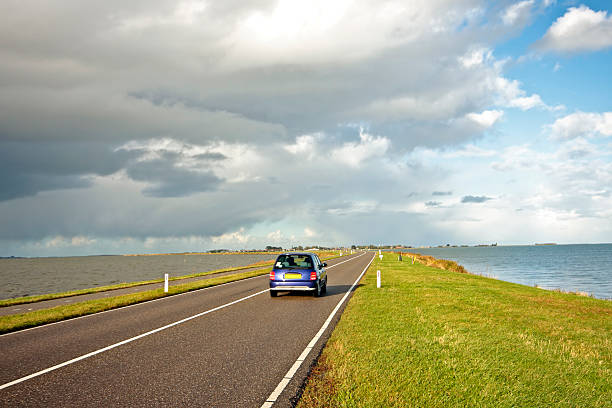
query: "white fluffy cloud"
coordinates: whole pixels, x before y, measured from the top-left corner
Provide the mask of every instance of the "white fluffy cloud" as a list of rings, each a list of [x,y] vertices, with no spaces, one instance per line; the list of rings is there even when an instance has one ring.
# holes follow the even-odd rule
[[[538,107],[543,108],[547,108],[547,106],[538,94],[527,95],[526,91],[521,88],[518,80],[510,80],[503,77],[499,76],[495,78],[494,85],[498,92],[498,103],[503,106],[518,108],[524,111],[527,110]]]
[[[283,239],[283,235],[280,229],[277,230],[269,232],[266,236],[267,239],[272,241],[272,242],[276,243],[280,241]]]
[[[476,67],[481,65],[485,62],[493,60],[493,55],[491,50],[486,48],[479,47],[469,51],[464,55],[459,57],[459,60],[464,67],[469,68]]]
[[[472,121],[480,126],[485,129],[490,127],[494,125],[503,115],[503,111],[497,110],[486,110],[480,113],[470,113],[466,115],[466,118]]]
[[[502,15],[502,21],[507,25],[513,25],[518,23],[522,23],[529,18],[532,8],[534,4],[534,0],[526,0],[513,4],[506,8]]]
[[[584,5],[578,7],[569,8],[567,12],[553,23],[538,44],[543,49],[564,52],[591,51],[603,49],[612,46],[612,16],[608,16],[607,11],[595,11]]]
[[[340,147],[332,150],[331,157],[334,161],[345,164],[351,167],[359,167],[361,163],[372,157],[380,157],[384,156],[390,146],[390,142],[387,138],[379,136],[374,136],[367,133],[361,128],[359,136],[360,136],[360,142],[349,142],[344,144]]]
[[[317,142],[324,138],[324,134],[319,133],[312,135],[302,135],[297,137],[294,144],[285,145],[284,148],[286,150],[299,158],[311,160],[316,156],[317,152]]]
[[[573,139],[579,137],[612,136],[612,112],[597,113],[577,112],[556,120],[549,128],[553,139],[562,140]]]
[[[248,243],[251,238],[249,234],[245,233],[245,228],[241,228],[237,231],[231,232],[219,235],[220,236],[212,236],[211,240],[214,244],[222,246],[225,245],[235,246],[239,245],[244,247]]]
[[[388,49],[393,49],[403,44],[413,42],[433,32],[447,32],[462,21],[464,13],[469,10],[470,1],[450,2],[439,0],[434,1],[418,0],[409,3],[398,1],[385,1],[379,2],[340,0],[336,1],[316,0],[306,2],[281,0],[266,8],[259,9],[244,15],[237,23],[232,33],[223,42],[231,46],[223,64],[236,68],[275,64],[312,64],[350,62],[359,61]]]

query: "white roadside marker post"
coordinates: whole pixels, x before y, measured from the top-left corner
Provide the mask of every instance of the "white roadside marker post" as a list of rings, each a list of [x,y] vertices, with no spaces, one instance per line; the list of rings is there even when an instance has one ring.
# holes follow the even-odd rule
[[[381,271],[379,270],[377,270],[377,288],[381,288]]]
[[[167,272],[164,277],[164,292],[167,293],[168,293],[168,284],[169,276]]]
[[[379,258],[382,262],[383,257],[382,253],[381,255],[380,253]]]

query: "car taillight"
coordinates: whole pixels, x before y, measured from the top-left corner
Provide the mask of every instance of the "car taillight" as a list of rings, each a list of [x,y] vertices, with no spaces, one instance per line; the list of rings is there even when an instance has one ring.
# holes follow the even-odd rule
[[[316,272],[314,271],[312,271],[310,275],[310,280],[316,280],[317,278]]]
[[[269,275],[270,279],[270,280],[274,280],[275,278],[275,272],[273,271],[271,271]]]

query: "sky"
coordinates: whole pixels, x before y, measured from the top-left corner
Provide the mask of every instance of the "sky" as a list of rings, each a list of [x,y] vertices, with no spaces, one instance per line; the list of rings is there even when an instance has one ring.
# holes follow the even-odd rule
[[[612,5],[607,1],[524,0],[298,1],[277,0],[171,1],[53,1],[3,0],[0,11],[0,256],[52,256],[199,251],[221,248],[229,249],[357,244],[454,245],[612,242]]]

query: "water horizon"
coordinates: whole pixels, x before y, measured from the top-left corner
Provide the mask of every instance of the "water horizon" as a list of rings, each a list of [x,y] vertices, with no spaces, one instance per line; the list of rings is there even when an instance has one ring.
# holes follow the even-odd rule
[[[165,273],[169,273],[170,277],[174,277],[232,267],[244,266],[266,260],[273,260],[275,254],[247,253],[223,254],[194,254],[182,253],[169,255],[101,255],[66,257],[6,258],[0,259],[0,274],[3,284],[0,288],[0,299],[4,299],[85,289],[121,283],[158,279],[163,278]]]
[[[510,282],[552,290],[560,290],[570,292],[582,292],[601,299],[612,300],[612,244],[602,243],[600,244],[550,244],[478,246],[451,246],[401,249],[405,252],[412,252],[455,261],[472,273]]]

